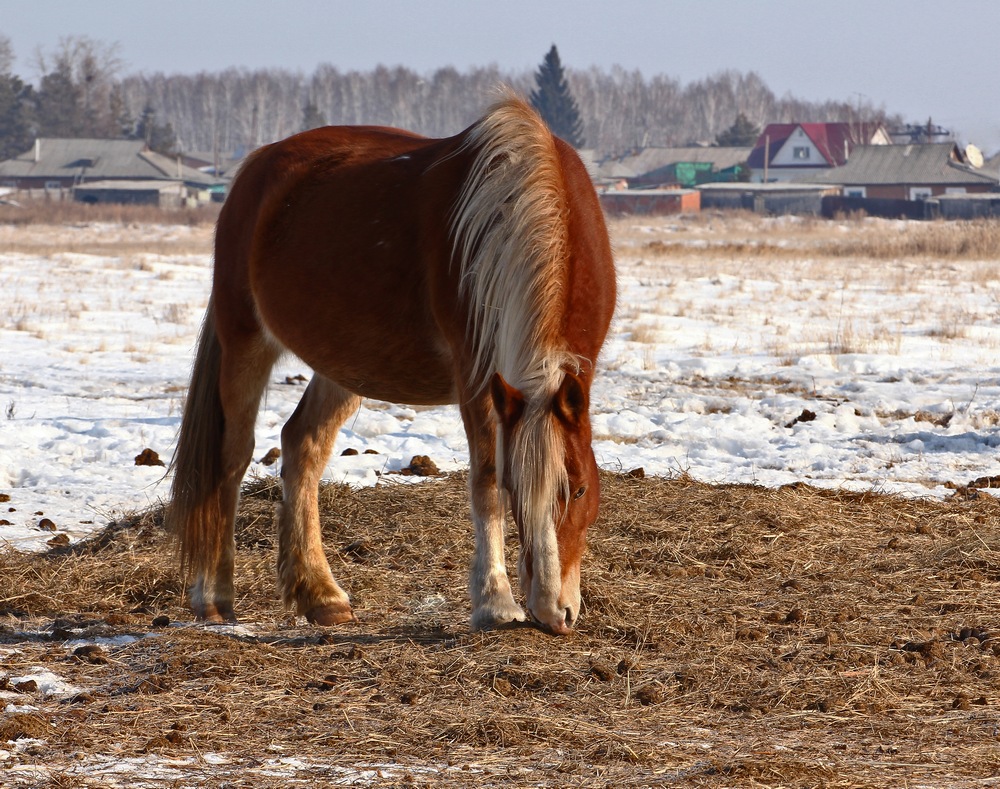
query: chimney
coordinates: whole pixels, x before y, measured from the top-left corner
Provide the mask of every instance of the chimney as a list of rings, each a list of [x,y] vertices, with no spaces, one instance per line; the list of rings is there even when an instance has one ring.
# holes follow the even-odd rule
[[[36,137],[34,147],[34,162],[37,163],[40,161],[40,139]]]

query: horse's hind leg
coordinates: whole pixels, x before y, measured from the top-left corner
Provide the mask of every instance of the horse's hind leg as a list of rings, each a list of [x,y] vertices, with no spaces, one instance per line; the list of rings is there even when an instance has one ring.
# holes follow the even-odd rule
[[[241,484],[252,457],[254,446],[254,428],[261,398],[280,350],[268,343],[260,332],[227,337],[222,344],[219,370],[218,391],[221,408],[223,429],[218,468],[221,473],[216,485],[218,526],[214,527],[217,543],[207,548],[201,557],[192,557],[194,577],[190,590],[190,605],[197,617],[209,621],[234,621],[234,571],[235,551],[234,528]]]
[[[316,373],[294,413],[282,430],[282,459],[283,501],[278,510],[279,549],[278,554],[278,575],[280,592],[284,603],[316,625],[331,625],[354,620],[349,598],[333,577],[323,549],[319,523],[318,487],[321,475],[341,425],[358,407],[361,398]]]
[[[472,606],[471,627],[473,631],[495,628],[515,622],[523,622],[526,618],[524,611],[514,600],[507,572],[504,547],[505,509],[501,502],[497,482],[495,449],[496,433],[488,397],[481,397],[460,407],[468,438],[470,451],[470,470],[469,483],[472,518],[475,530],[475,552],[471,569],[469,590]]]

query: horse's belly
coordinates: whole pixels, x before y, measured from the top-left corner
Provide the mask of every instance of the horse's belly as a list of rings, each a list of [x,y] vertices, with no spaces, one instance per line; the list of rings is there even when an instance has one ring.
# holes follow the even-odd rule
[[[258,305],[270,331],[281,345],[297,355],[316,372],[363,397],[416,405],[435,405],[455,402],[457,398],[451,353],[444,339],[429,321],[410,322],[401,325],[388,316],[379,316],[347,310],[338,314],[317,309],[314,299],[296,309],[283,309],[279,316],[268,309],[268,299],[264,297]]]
[[[389,357],[381,355],[371,355],[363,359],[357,356],[338,353],[331,355],[318,354],[311,359],[298,353],[315,371],[353,392],[367,398],[414,405],[437,405],[456,402],[457,398],[453,375],[449,365],[424,353]]]
[[[324,376],[364,397],[411,404],[441,404],[455,401],[455,377],[450,347],[438,324],[430,290],[438,256],[421,249],[412,212],[390,211],[394,204],[358,198],[367,209],[359,215],[357,206],[343,202],[341,184],[323,182],[308,199],[287,199],[257,231],[249,263],[251,290],[260,319],[279,342]],[[348,193],[353,197],[364,191],[355,182]]]

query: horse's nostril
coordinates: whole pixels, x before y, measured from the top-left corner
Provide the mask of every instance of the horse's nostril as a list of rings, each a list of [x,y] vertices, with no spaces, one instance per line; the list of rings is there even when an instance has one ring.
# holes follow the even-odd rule
[[[572,627],[574,620],[573,614],[571,608],[567,607],[565,610],[565,623],[567,627]]]

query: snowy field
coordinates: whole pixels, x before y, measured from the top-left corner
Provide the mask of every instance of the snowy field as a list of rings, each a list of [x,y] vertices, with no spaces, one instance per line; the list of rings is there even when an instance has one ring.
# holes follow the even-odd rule
[[[978,477],[1000,474],[999,256],[871,258],[830,254],[831,245],[935,231],[933,226],[876,220],[832,221],[705,216],[621,221],[612,225],[619,270],[619,307],[592,396],[595,451],[601,467],[660,475],[688,474],[699,480],[779,485],[795,482],[941,498]],[[169,493],[163,467],[135,465],[135,457],[148,448],[170,462],[195,343],[210,284],[210,227],[81,224],[61,228],[0,226],[0,499],[0,544],[39,551],[53,538],[77,540],[119,515],[162,502]],[[456,407],[418,408],[367,401],[342,432],[325,475],[331,480],[369,486],[407,465],[413,455],[428,454],[444,472],[467,464],[465,437]],[[305,364],[290,356],[276,367],[257,425],[255,459],[278,446],[280,429],[304,390]],[[248,474],[275,475],[279,466],[254,462]]]

